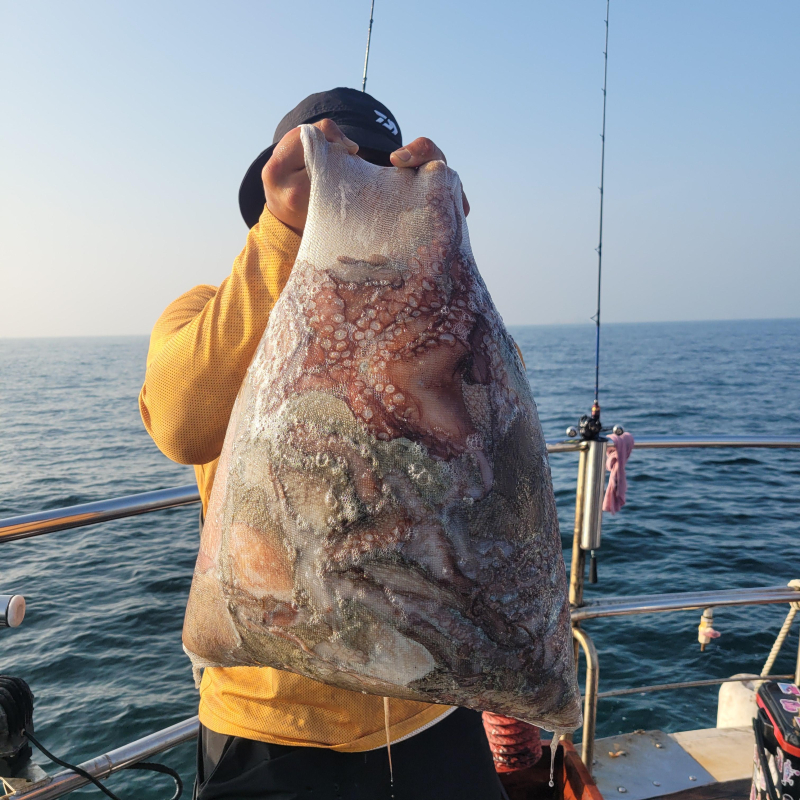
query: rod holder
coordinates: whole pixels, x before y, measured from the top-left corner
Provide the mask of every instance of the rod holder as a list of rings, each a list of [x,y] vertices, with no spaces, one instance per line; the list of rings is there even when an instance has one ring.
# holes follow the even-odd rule
[[[0,628],[17,628],[22,622],[25,615],[26,605],[25,598],[20,595],[0,595]]]
[[[586,469],[583,511],[582,515],[580,541],[580,548],[585,551],[591,551],[599,549],[601,542],[602,508],[607,446],[607,440],[603,439],[589,441],[586,453]]]

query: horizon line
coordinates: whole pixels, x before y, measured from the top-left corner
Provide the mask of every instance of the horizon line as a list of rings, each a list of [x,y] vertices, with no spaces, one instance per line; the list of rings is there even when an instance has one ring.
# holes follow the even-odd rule
[[[641,325],[706,324],[740,322],[744,323],[753,322],[787,322],[800,320],[800,315],[793,317],[756,317],[713,319],[657,320],[623,321],[605,322],[601,325],[606,327],[632,325]],[[18,336],[0,336],[0,341],[15,341],[61,339],[87,339],[140,338],[149,337],[151,333],[129,333],[127,334],[69,334]],[[506,323],[506,328],[536,328],[594,326],[594,322],[588,319],[584,322],[519,323]]]

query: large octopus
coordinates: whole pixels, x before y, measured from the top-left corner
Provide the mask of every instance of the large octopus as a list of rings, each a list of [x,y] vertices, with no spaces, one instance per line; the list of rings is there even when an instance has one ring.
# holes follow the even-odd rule
[[[345,389],[348,405],[373,436],[383,441],[404,437],[425,445],[433,456],[447,460],[468,450],[482,454],[482,437],[473,425],[463,397],[463,381],[484,385],[501,380],[509,402],[517,400],[508,387],[497,346],[489,334],[487,323],[480,315],[481,304],[475,276],[453,244],[459,230],[452,200],[442,188],[426,195],[432,211],[435,238],[399,265],[390,263],[390,258],[375,253],[366,262],[340,255],[338,268],[324,271],[308,294],[299,301],[309,309],[308,328],[312,333],[304,363],[304,375],[294,391]],[[492,481],[490,464],[481,456],[488,491]]]
[[[544,445],[524,370],[465,245],[460,185],[443,163],[434,161],[417,172],[427,190],[398,212],[395,239],[364,253],[363,235],[353,237],[360,245],[321,264],[300,256],[271,320],[234,409],[209,507],[183,639],[196,664],[269,664],[352,689],[485,708],[543,722],[530,708],[547,709],[569,726],[577,717],[563,563]],[[361,209],[386,205],[388,188],[368,180],[361,186]],[[351,185],[347,170],[366,170],[353,161],[340,163],[342,208]],[[536,682],[536,674],[561,674],[555,698]],[[322,205],[328,227],[335,224],[331,202]],[[309,133],[312,150],[322,144]]]

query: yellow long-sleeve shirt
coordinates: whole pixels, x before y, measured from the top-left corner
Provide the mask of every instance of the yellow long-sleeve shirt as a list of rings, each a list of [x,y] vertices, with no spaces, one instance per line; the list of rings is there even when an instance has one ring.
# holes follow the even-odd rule
[[[203,505],[206,509],[234,401],[275,304],[288,279],[299,248],[300,237],[265,210],[258,224],[249,232],[246,245],[234,263],[232,271],[219,287],[198,285],[170,304],[154,326],[149,347],[145,380],[139,399],[142,421],[159,448],[172,460],[194,466]],[[331,687],[289,672],[268,668],[238,667],[205,669],[200,689],[200,721],[215,732],[279,744],[325,747],[344,752],[366,751],[385,744],[383,698]],[[430,725],[450,709],[444,706],[392,699],[390,709],[390,737],[394,742]]]

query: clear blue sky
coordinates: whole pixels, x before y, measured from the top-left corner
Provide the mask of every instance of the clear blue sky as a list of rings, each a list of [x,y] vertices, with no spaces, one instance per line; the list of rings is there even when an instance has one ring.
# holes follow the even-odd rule
[[[146,334],[166,304],[196,283],[220,283],[247,234],[235,201],[240,180],[253,157],[267,144],[280,117],[308,93],[339,85],[360,86],[369,2],[110,2],[106,0],[1,0],[0,5],[0,183],[3,192],[0,213],[0,336]],[[614,321],[800,316],[800,4],[794,0],[611,0],[603,319]],[[604,0],[493,3],[377,0],[368,89],[392,109],[407,139],[426,134],[438,142],[462,177],[472,206],[470,230],[478,264],[505,319],[513,324],[587,321],[594,309],[602,83]]]

